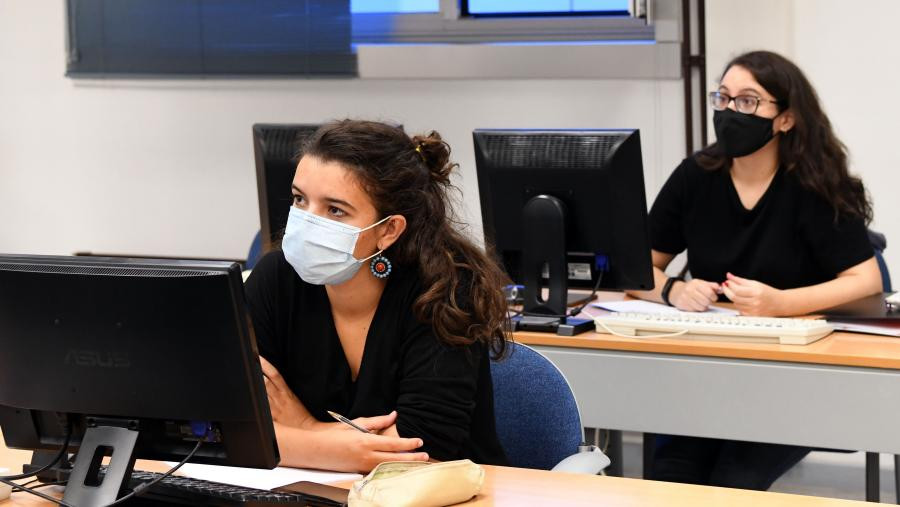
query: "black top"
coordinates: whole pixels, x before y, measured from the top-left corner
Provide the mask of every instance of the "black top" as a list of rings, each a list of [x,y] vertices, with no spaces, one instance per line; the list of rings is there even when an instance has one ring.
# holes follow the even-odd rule
[[[260,354],[272,363],[312,415],[321,421],[332,422],[325,410],[331,410],[351,418],[382,415],[398,410],[396,425],[400,437],[422,437],[424,450],[436,460],[469,459],[484,464],[505,464],[506,459],[496,435],[488,348],[476,344],[466,347],[450,347],[438,341],[431,326],[416,320],[411,307],[422,291],[415,271],[394,266],[369,328],[358,376],[354,382],[334,324],[329,300],[324,286],[308,284],[299,277],[279,250],[263,257],[255,267],[246,283],[246,293]]]
[[[743,207],[728,169],[706,170],[700,167],[693,158],[687,158],[677,167],[656,198],[650,213],[652,249],[673,255],[687,249],[689,269],[693,277],[719,283],[724,281],[727,272],[781,289],[809,286],[834,279],[837,274],[872,257],[874,253],[863,219],[841,216],[836,223],[834,209],[824,198],[802,186],[791,171],[779,169],[764,194],[750,211]]]

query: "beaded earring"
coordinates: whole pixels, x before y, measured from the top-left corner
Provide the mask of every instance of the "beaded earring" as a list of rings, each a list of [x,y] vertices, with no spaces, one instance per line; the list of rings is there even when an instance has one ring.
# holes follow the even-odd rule
[[[370,266],[370,270],[373,276],[377,278],[384,279],[390,275],[392,268],[391,263],[388,258],[381,254],[380,254],[371,259]]]

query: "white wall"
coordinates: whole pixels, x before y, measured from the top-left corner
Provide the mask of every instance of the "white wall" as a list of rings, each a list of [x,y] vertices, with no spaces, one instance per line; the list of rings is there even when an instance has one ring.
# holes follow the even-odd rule
[[[900,16],[900,2],[893,0],[857,0],[849,3],[836,0],[794,0],[794,57],[816,88],[825,109],[839,137],[849,148],[851,170],[862,177],[874,202],[875,216],[872,228],[886,234],[888,242],[885,258],[894,276],[895,291],[900,284],[900,215],[900,146],[896,140],[900,110],[900,49],[896,35]]]
[[[680,81],[625,80],[397,80],[75,81],[64,77],[64,1],[2,0],[0,8],[0,186],[0,252],[68,254],[78,250],[147,254],[243,258],[259,223],[250,129],[253,122],[313,122],[344,116],[397,120],[410,131],[438,130],[448,140],[461,167],[461,183],[466,209],[464,215],[473,225],[473,235],[480,235],[480,219],[471,134],[473,128],[504,127],[636,127],[641,129],[649,200],[683,155],[683,101]]]
[[[900,278],[900,223],[894,219],[900,214],[900,201],[896,193],[900,188],[900,152],[893,137],[897,129],[895,122],[900,115],[900,100],[891,99],[900,89],[900,46],[895,35],[900,14],[900,2],[892,0],[757,0],[751,4],[738,0],[707,0],[708,85],[715,83],[730,58],[748,50],[765,49],[776,51],[792,59],[805,73],[817,90],[821,101],[838,135],[849,148],[851,171],[862,177],[874,203],[875,218],[871,228],[886,233],[889,246],[884,255],[895,278]]]

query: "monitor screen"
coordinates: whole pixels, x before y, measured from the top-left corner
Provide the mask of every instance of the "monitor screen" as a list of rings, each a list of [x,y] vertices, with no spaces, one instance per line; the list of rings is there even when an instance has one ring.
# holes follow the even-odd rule
[[[59,449],[70,424],[72,452],[81,446],[85,435],[101,427],[126,428],[134,434],[133,458],[179,461],[202,439],[192,462],[272,469],[280,461],[256,346],[248,320],[239,265],[231,262],[108,258],[0,255],[0,403],[0,425],[8,447],[27,449]]]
[[[513,281],[520,283],[524,281],[523,264],[527,243],[560,248],[566,257],[566,282],[568,286],[591,288],[602,274],[600,288],[645,290],[653,288],[653,280],[639,132],[635,130],[475,130],[474,135],[477,175],[486,244],[495,248]],[[525,213],[526,205],[540,195],[550,197],[559,209],[563,230],[555,240],[540,218]],[[545,267],[542,278],[549,278]]]

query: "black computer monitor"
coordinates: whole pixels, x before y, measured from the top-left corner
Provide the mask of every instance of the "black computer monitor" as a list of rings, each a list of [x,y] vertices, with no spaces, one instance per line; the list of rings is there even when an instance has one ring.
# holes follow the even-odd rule
[[[486,245],[494,247],[512,280],[524,286],[524,313],[529,314],[566,315],[568,286],[592,288],[599,282],[599,288],[648,290],[654,288],[639,132],[635,130],[490,130],[473,131],[477,175]],[[549,287],[548,298],[542,298],[541,286]]]
[[[273,249],[279,242],[286,226],[289,210],[293,200],[291,188],[303,142],[314,134],[321,125],[315,124],[255,124],[252,128],[257,180],[257,184],[263,254]]]
[[[78,452],[64,498],[73,505],[104,505],[114,500],[129,477],[135,458],[180,461],[202,440],[192,462],[272,469],[280,461],[254,336],[249,325],[240,270],[237,263],[140,259],[0,255],[0,425],[8,447],[35,450],[60,448],[71,424],[71,447]],[[96,487],[99,457],[114,450],[103,483]]]

